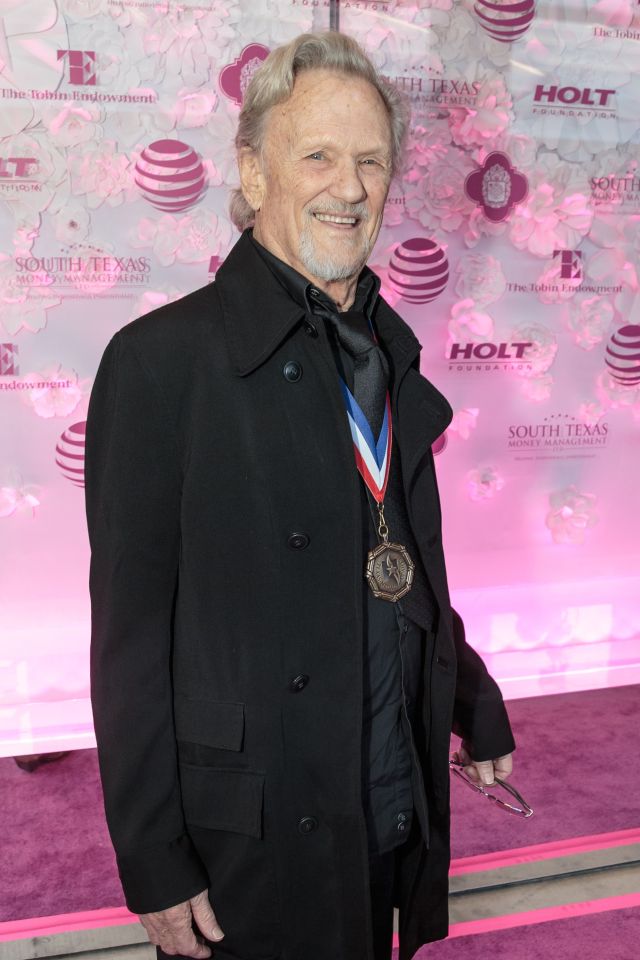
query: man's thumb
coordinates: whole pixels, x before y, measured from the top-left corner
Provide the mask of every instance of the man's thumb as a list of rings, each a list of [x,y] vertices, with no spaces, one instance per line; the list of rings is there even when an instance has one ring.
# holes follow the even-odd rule
[[[224,934],[218,923],[210,903],[207,891],[204,891],[190,900],[193,917],[200,932],[209,940],[219,940],[223,938]]]

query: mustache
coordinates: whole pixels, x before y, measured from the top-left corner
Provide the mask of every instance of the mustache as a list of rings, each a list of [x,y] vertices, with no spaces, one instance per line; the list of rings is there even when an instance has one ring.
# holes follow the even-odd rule
[[[306,213],[310,216],[318,213],[338,216],[355,217],[361,221],[365,221],[369,219],[369,211],[367,206],[363,203],[352,204],[348,206],[338,203],[325,203],[321,206],[307,207]]]

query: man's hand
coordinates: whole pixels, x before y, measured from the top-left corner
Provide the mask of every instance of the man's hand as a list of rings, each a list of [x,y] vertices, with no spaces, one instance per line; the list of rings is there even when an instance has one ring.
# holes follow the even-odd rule
[[[463,741],[457,753],[461,762],[465,764],[464,772],[470,779],[484,786],[488,786],[495,783],[495,776],[505,780],[512,773],[513,765],[512,754],[507,755],[486,761],[473,761]]]
[[[221,940],[224,934],[218,924],[205,890],[189,900],[161,911],[139,915],[152,944],[161,948],[163,952],[169,955],[181,955],[199,960],[204,960],[212,955],[210,948],[197,937],[193,927],[193,921],[201,934],[209,940]]]

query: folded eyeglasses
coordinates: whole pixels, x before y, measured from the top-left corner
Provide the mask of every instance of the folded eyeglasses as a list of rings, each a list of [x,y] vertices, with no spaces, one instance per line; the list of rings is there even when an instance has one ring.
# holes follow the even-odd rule
[[[506,812],[521,818],[527,818],[533,815],[533,810],[514,787],[501,778],[495,777],[495,782],[489,785],[485,785],[475,781],[468,777],[463,768],[469,765],[464,763],[455,756],[449,759],[449,765],[451,773],[461,780],[475,792],[480,794]]]

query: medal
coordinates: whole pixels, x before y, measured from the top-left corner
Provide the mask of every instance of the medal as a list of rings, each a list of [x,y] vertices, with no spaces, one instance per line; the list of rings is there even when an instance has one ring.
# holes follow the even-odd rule
[[[392,423],[389,394],[387,390],[384,417],[377,443],[369,424],[360,407],[346,384],[342,381],[342,390],[354,447],[357,469],[377,504],[379,513],[377,529],[381,541],[378,546],[368,552],[365,570],[365,577],[374,596],[394,603],[408,593],[412,585],[415,567],[407,550],[403,545],[389,541],[389,531],[384,518],[384,498],[388,483],[392,446]]]
[[[383,504],[379,501],[378,506],[379,514],[378,533],[382,541],[378,546],[368,552],[365,575],[371,590],[376,597],[395,602],[408,593],[411,588],[414,572],[414,564],[404,546],[396,543],[390,543],[388,539],[388,529],[385,522]]]

